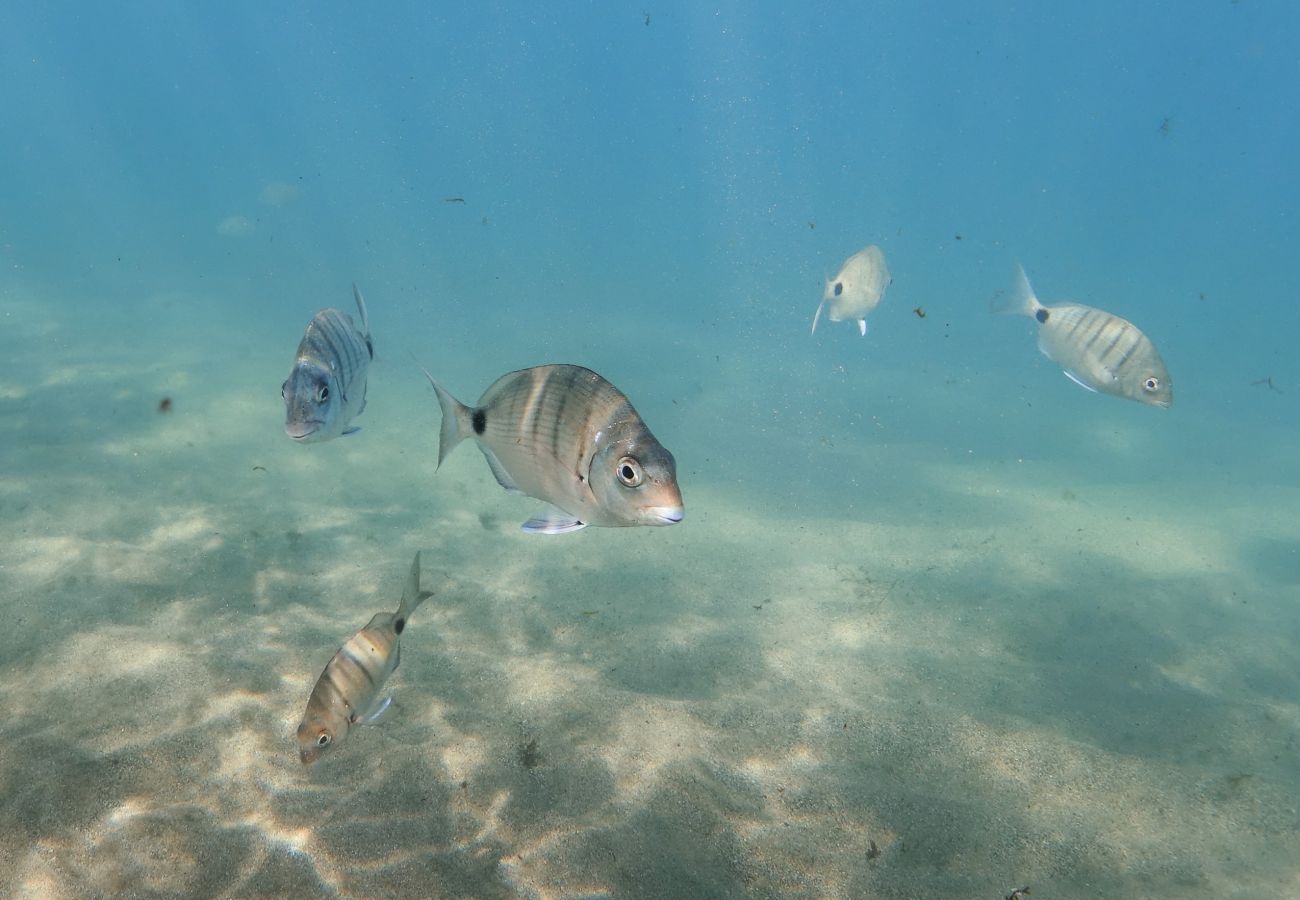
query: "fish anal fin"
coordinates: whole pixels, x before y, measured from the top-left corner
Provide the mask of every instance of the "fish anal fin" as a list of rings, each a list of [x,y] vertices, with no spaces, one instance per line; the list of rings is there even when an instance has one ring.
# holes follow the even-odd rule
[[[1098,392],[1096,388],[1083,381],[1079,376],[1067,369],[1068,370],[1063,370],[1063,374],[1072,381],[1087,390],[1094,393]]]
[[[366,711],[355,718],[354,724],[363,725],[372,725],[379,724],[387,719],[391,709],[392,695],[388,695],[376,700]]]
[[[858,328],[861,337],[862,336],[865,337],[867,330],[867,322],[865,318],[857,320]]]
[[[824,300],[819,303],[815,314],[810,334],[814,334],[821,314],[825,304]]]
[[[524,495],[524,491],[519,488],[495,454],[485,445],[480,442],[479,446],[494,476],[498,482],[508,493],[516,495]]]

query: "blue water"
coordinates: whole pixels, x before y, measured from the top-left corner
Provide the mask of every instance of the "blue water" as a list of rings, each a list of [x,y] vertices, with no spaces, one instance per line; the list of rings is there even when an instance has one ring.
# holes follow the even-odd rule
[[[422,4],[51,5],[0,10],[0,502],[0,693],[0,884],[16,896],[1000,897],[1029,884],[1035,897],[1300,897],[1299,432],[1299,6],[1277,1],[1128,4],[551,4],[432,10]],[[549,361],[588,365],[622,388],[677,461],[688,516],[681,526],[532,537],[517,530],[537,504],[502,493],[476,454],[462,449],[435,474],[438,408],[412,357],[467,401],[506,371]],[[339,643],[395,601],[415,549],[441,592],[414,616],[394,685],[396,714],[304,772],[292,737],[313,682]],[[1176,384],[1170,411],[1081,391],[1035,350],[1032,321],[988,314],[1021,262],[1045,302],[1073,299],[1128,317],[1159,347]],[[377,353],[361,434],[310,447],[288,441],[278,392],[305,324],[324,305],[348,310],[354,280],[368,297]],[[808,330],[826,277],[869,242],[882,246],[895,279],[863,340],[848,322]]]

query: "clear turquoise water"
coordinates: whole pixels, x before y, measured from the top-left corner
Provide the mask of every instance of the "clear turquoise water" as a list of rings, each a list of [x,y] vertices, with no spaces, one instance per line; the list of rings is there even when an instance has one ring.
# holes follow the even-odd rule
[[[1036,897],[1298,897],[1300,469],[1296,459],[1300,104],[1299,11],[1289,3],[1008,5],[514,6],[436,13],[419,4],[178,7],[0,9],[0,359],[0,693],[0,882],[17,896],[326,896],[999,897],[1028,884]],[[532,538],[516,529],[537,505],[502,493],[476,454],[462,449],[435,475],[438,411],[412,354],[465,399],[509,369],[558,360],[591,366],[623,389],[677,460],[688,512],[682,526]],[[986,313],[1022,261],[1044,300],[1075,299],[1130,317],[1158,344],[1176,383],[1168,412],[1084,393],[1034,350],[1033,323]],[[314,680],[339,643],[396,600],[415,549],[438,590],[405,634],[392,720],[358,732],[310,773],[297,763],[292,736]],[[367,293],[378,354],[360,435],[305,448],[284,437],[278,387],[313,311],[348,304],[353,280]],[[895,279],[864,341],[849,324],[808,331],[824,277],[867,242],[883,246]]]

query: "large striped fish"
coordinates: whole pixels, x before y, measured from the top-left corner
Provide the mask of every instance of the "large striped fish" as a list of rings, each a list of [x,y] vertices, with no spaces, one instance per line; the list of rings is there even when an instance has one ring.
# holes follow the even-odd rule
[[[353,725],[371,724],[380,718],[391,702],[391,697],[383,693],[384,684],[400,662],[399,641],[412,612],[433,592],[420,590],[421,553],[416,552],[397,613],[377,613],[365,627],[346,642],[328,663],[315,685],[297,732],[300,759],[305,766],[310,766],[329,750],[344,740]]]
[[[490,386],[472,409],[459,402],[425,371],[437,395],[442,411],[439,465],[464,438],[475,438],[498,482],[509,492],[528,495],[546,502],[553,508],[523,524],[526,532],[552,534],[575,531],[588,525],[607,526],[668,525],[682,521],[684,511],[672,454],[657,441],[624,394],[594,371],[574,365],[546,365],[507,373]]]
[[[867,329],[866,317],[878,306],[892,280],[883,252],[877,245],[869,245],[846,260],[834,279],[827,280],[822,301],[817,308],[810,333],[814,332],[824,307],[830,321],[856,320],[860,334],[865,336]]]
[[[374,354],[365,302],[358,288],[353,284],[354,296],[361,320],[359,329],[350,316],[334,308],[323,309],[312,318],[299,345],[293,368],[281,391],[286,409],[286,434],[302,443],[322,441],[360,430],[350,422],[365,409],[368,368]]]
[[[1018,290],[994,306],[995,311],[1021,314],[1033,317],[1039,324],[1038,346],[1043,354],[1062,367],[1066,376],[1088,390],[1131,399],[1145,404],[1166,408],[1172,404],[1172,382],[1164,363],[1152,342],[1132,323],[1112,313],[1080,304],[1066,302],[1048,306],[1038,300],[1023,269],[1018,268]]]

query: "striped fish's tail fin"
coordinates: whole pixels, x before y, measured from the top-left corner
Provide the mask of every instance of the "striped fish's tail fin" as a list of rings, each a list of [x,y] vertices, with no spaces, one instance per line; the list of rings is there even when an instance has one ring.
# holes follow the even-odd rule
[[[1042,306],[1034,292],[1022,265],[1017,264],[1017,275],[1015,287],[1010,291],[995,297],[991,303],[991,310],[996,313],[1017,314],[1033,317]]]
[[[438,463],[439,467],[452,450],[463,440],[473,432],[473,411],[461,403],[437,383],[429,372],[420,366],[435,391],[440,404],[442,415]]]
[[[394,630],[400,635],[414,610],[426,599],[433,595],[433,591],[421,591],[420,586],[421,562],[421,551],[416,552],[403,592],[399,607],[394,617]]]
[[[361,330],[368,348],[370,357],[373,361],[374,355],[374,351],[368,318],[368,311],[363,297],[356,283],[353,283],[354,294],[354,298],[357,305],[361,321]]]

